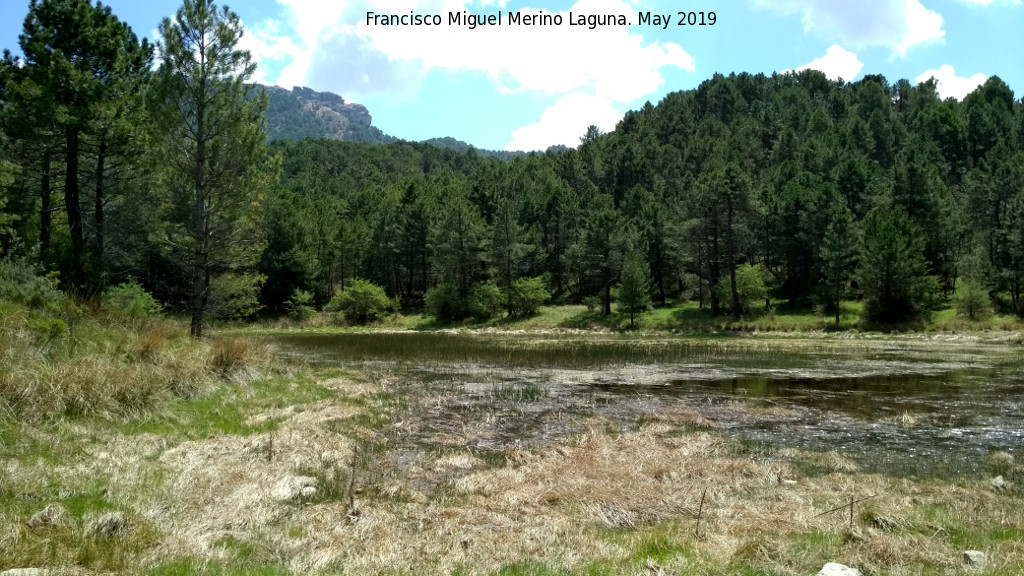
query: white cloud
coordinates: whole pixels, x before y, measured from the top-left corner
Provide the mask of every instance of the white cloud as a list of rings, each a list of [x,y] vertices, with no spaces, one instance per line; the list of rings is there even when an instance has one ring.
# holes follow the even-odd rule
[[[312,85],[351,97],[376,92],[395,93],[395,89],[414,94],[422,77],[431,70],[481,72],[505,92],[531,91],[552,94],[583,90],[619,102],[629,102],[655,91],[664,83],[663,67],[695,71],[694,59],[676,43],[647,42],[627,27],[604,27],[568,26],[568,12],[592,14],[622,14],[635,24],[635,0],[579,0],[569,11],[559,13],[565,23],[561,26],[504,26],[472,29],[447,25],[448,13],[466,10],[473,14],[492,14],[504,7],[504,0],[355,0],[348,2],[301,0],[278,0],[288,15],[288,23],[298,37],[293,42],[264,26],[253,34],[267,47],[252,50],[263,59],[275,57],[288,62],[275,80],[280,85]],[[421,26],[367,26],[366,11],[391,14],[440,14],[445,22],[440,28]],[[540,12],[523,9],[522,14]]]
[[[937,80],[937,91],[943,99],[950,97],[961,100],[989,78],[983,74],[977,73],[969,78],[957,77],[954,68],[949,65],[943,65],[937,70],[928,70],[916,78],[917,83],[925,82],[932,78]]]
[[[828,48],[825,56],[815,59],[808,64],[796,69],[797,72],[811,69],[823,72],[829,79],[836,80],[842,79],[847,82],[852,81],[860,72],[864,65],[858,58],[856,54],[846,50],[838,45],[834,45]]]
[[[547,108],[542,114],[539,122],[519,128],[512,133],[512,141],[504,148],[509,151],[522,150],[544,150],[551,146],[560,144],[570,147],[576,147],[590,125],[595,125],[603,132],[612,131],[622,117],[622,113],[616,110],[608,99],[579,92],[573,92],[562,97],[553,105]]]
[[[886,47],[904,57],[910,48],[942,40],[945,36],[943,17],[939,13],[929,10],[918,0],[863,0],[856,2],[829,0],[754,0],[755,5],[786,14],[801,14],[805,30],[830,41],[836,41],[856,49],[867,47]]]
[[[664,81],[660,71],[665,66],[695,71],[693,58],[675,43],[645,43],[640,35],[630,33],[627,27],[604,27],[568,26],[569,12],[593,14],[622,14],[632,21],[636,11],[622,0],[581,0],[568,11],[559,13],[565,22],[560,26],[504,26],[472,30],[466,27],[446,27],[440,30],[423,27],[411,28],[366,26],[364,21],[358,26],[358,35],[369,39],[373,46],[393,60],[416,61],[431,69],[482,72],[507,92],[534,91],[556,94],[585,89],[619,102],[631,101],[657,90]],[[550,14],[539,10],[522,10],[523,14]],[[586,10],[579,10],[585,2]]]

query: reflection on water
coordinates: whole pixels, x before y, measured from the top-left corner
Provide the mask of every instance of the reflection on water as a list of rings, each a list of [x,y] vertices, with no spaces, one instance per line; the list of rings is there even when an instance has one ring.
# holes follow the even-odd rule
[[[717,427],[759,452],[772,457],[781,448],[835,451],[858,462],[863,470],[897,475],[950,476],[979,472],[989,452],[999,449],[1018,456],[1024,441],[1024,375],[1019,357],[999,347],[817,342],[761,341],[750,343],[725,340],[684,341],[680,340],[496,337],[443,334],[359,334],[279,338],[283,350],[325,365],[374,364],[404,375],[405,389],[418,399],[393,427],[399,442],[463,447],[484,452],[516,446],[533,447],[566,439],[583,431],[583,420],[595,415],[624,430],[650,420]]]

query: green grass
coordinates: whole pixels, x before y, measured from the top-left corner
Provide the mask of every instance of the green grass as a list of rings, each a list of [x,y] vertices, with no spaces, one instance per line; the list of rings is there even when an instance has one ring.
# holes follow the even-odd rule
[[[776,300],[771,311],[758,310],[751,314],[738,318],[726,313],[715,314],[693,301],[660,305],[636,317],[635,326],[630,328],[629,315],[618,312],[613,303],[613,313],[607,317],[600,311],[590,311],[583,305],[542,306],[538,314],[527,317],[504,317],[478,322],[469,319],[452,322],[438,322],[431,317],[420,314],[398,315],[371,326],[347,326],[331,321],[329,315],[323,314],[306,323],[277,320],[242,326],[223,328],[220,333],[243,335],[278,334],[282,332],[319,333],[361,333],[369,331],[429,331],[453,329],[488,329],[533,331],[562,329],[585,330],[659,332],[671,331],[697,335],[764,332],[793,332],[872,331],[957,332],[1024,331],[1024,321],[1015,315],[994,315],[984,320],[971,321],[959,316],[947,301],[942,308],[928,313],[926,320],[895,326],[867,325],[864,321],[864,303],[859,301],[841,302],[839,321],[837,325],[834,313],[801,308],[790,308],[786,300]]]

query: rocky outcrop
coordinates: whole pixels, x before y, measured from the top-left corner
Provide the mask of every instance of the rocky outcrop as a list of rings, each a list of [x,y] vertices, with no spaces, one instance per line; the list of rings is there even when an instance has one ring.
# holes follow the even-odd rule
[[[295,140],[307,138],[324,138],[347,141],[374,143],[386,143],[396,140],[372,126],[372,117],[368,109],[360,104],[346,102],[342,96],[328,92],[320,92],[304,87],[295,87],[290,90],[276,86],[259,86],[269,95],[269,104],[267,112],[267,130],[269,140]]]

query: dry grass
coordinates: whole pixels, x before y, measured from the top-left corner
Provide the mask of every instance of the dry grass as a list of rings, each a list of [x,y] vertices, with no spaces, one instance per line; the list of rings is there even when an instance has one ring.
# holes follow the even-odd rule
[[[586,433],[571,441],[546,445],[535,451],[509,450],[498,460],[467,448],[464,441],[429,448],[405,441],[393,391],[401,385],[392,374],[368,370],[362,374],[330,374],[314,385],[329,393],[301,403],[283,395],[280,404],[256,404],[253,398],[265,382],[253,382],[211,408],[210,415],[237,411],[243,423],[232,431],[185,441],[167,434],[137,433],[80,419],[46,427],[26,418],[20,426],[18,441],[61,450],[58,458],[0,458],[0,570],[31,565],[94,573],[142,573],[165,566],[207,566],[210,573],[381,574],[595,573],[600,574],[813,574],[828,560],[855,566],[867,575],[962,574],[960,554],[970,547],[987,552],[992,575],[1024,572],[1024,512],[1017,490],[995,488],[988,478],[916,481],[862,473],[856,463],[838,453],[783,451],[770,460],[744,456],[700,414],[684,409],[651,413],[637,430],[619,434],[609,421],[585,420]],[[260,346],[228,340],[198,345],[171,335],[142,331],[125,341],[129,360],[84,353],[35,372],[34,397],[91,407],[89,413],[124,418],[159,405],[159,396],[198,389],[264,360]],[[995,453],[990,461],[1012,484],[1024,473],[1010,454]],[[281,500],[279,487],[309,476],[317,493]],[[845,508],[823,515],[852,497],[874,497],[856,506],[853,531]],[[110,512],[122,512],[124,530],[98,530]],[[51,510],[29,528],[32,518],[53,503],[67,507],[67,517]],[[125,390],[101,379],[154,384]],[[784,408],[769,406],[759,410],[785,416]],[[21,415],[33,402],[18,404]],[[700,509],[701,533],[694,534]],[[297,379],[286,386],[307,386]]]
[[[709,433],[681,433],[674,423],[656,422],[626,434],[609,434],[606,421],[591,420],[590,431],[576,440],[534,453],[513,451],[507,465],[495,468],[466,451],[419,455],[416,465],[400,473],[377,474],[361,463],[356,472],[356,511],[350,507],[347,492],[354,440],[335,433],[336,421],[358,418],[360,410],[322,401],[301,410],[273,411],[251,415],[252,421],[283,420],[275,432],[245,437],[232,435],[168,446],[157,437],[118,438],[87,459],[55,469],[7,466],[12,489],[27,490],[41,478],[64,477],[69,486],[87,486],[103,478],[114,504],[143,529],[146,545],[132,553],[143,566],[166,565],[184,557],[231,565],[235,560],[225,542],[244,543],[263,564],[298,574],[333,573],[488,574],[522,561],[570,573],[598,563],[606,573],[641,573],[653,566],[668,573],[744,573],[811,574],[829,559],[857,567],[867,574],[908,574],[957,572],[963,546],[981,547],[990,555],[995,573],[1010,573],[1024,565],[1024,547],[1018,540],[994,538],[987,533],[1023,525],[1024,517],[1014,498],[983,483],[915,482],[859,473],[853,463],[837,454],[785,452],[784,460],[812,460],[827,472],[803,479],[788,462],[739,458],[721,436]],[[314,475],[320,495],[288,501],[277,500],[273,491],[285,478]],[[850,495],[876,497],[857,507],[854,532],[849,532],[846,512],[818,515],[845,503]],[[0,546],[12,545],[10,527],[27,521],[27,517],[0,515]],[[693,533],[703,491],[707,489],[699,538]],[[74,520],[81,530],[98,521],[95,514]],[[372,459],[373,466],[386,466],[388,457]],[[430,477],[434,487],[416,480]]]
[[[197,398],[221,380],[239,383],[254,380],[269,363],[266,347],[259,342],[237,338],[216,340],[211,343],[193,341],[187,338],[183,326],[173,321],[157,319],[133,322],[130,326],[117,324],[90,317],[77,318],[71,330],[63,332],[52,327],[64,326],[62,321],[51,319],[44,323],[23,310],[6,308],[0,316],[0,326],[4,335],[0,342],[0,362],[5,368],[0,373],[0,415],[36,421],[65,416],[96,416],[120,420],[136,418],[160,408],[164,400],[174,397]]]

